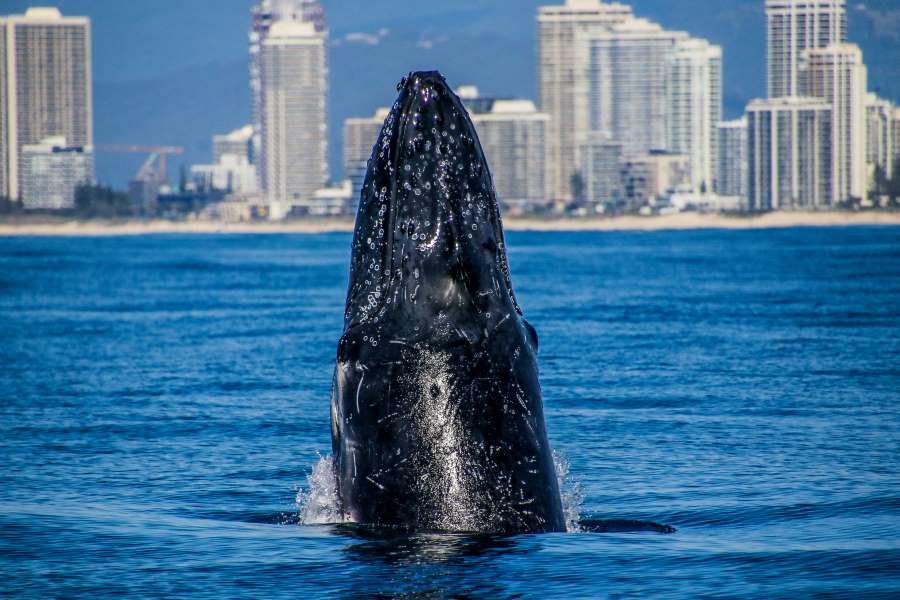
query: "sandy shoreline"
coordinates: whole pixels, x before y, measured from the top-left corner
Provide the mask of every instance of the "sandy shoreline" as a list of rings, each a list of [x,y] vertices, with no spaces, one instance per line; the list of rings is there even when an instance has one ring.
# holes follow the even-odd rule
[[[900,225],[900,212],[780,212],[754,216],[734,216],[688,213],[673,215],[648,217],[628,216],[609,218],[504,218],[504,228],[511,231],[644,231],[710,229],[753,229],[821,226]],[[55,219],[17,219],[0,221],[0,236],[107,236],[165,234],[266,234],[344,232],[352,231],[353,219],[321,219],[286,222],[227,223],[206,221],[112,221],[94,220],[86,221]]]

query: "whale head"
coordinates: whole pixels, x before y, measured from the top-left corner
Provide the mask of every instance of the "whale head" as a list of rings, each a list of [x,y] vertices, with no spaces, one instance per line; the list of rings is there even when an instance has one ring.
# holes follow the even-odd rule
[[[345,328],[376,321],[399,302],[427,303],[436,312],[458,303],[473,300],[484,313],[488,311],[487,302],[480,301],[488,296],[519,311],[511,285],[500,214],[490,171],[474,127],[463,104],[438,71],[409,73],[397,86],[399,95],[384,123],[370,159],[361,195],[352,248],[351,275],[345,314]]]

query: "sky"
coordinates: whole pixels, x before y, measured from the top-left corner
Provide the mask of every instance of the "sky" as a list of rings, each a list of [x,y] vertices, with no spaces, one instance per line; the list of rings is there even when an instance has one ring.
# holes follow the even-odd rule
[[[182,160],[189,164],[211,160],[210,136],[237,128],[248,121],[250,112],[247,67],[247,32],[253,0],[45,0],[39,4],[58,7],[66,14],[92,17],[95,96],[95,139],[96,143],[175,144],[188,149]],[[429,2],[410,0],[323,0],[331,33],[330,160],[333,177],[341,175],[341,126],[345,117],[371,115],[376,107],[393,101],[394,85],[404,73],[416,69],[440,69],[452,85],[477,84],[485,94],[536,98],[535,12],[546,0],[448,0]],[[765,38],[763,0],[633,0],[634,13],[650,18],[671,29],[681,29],[724,46],[725,116],[738,117],[747,101],[764,93]],[[900,0],[870,0],[850,5],[850,39],[859,42],[867,56],[873,89],[883,89],[887,96],[900,101]],[[121,187],[140,166],[142,156],[98,154],[98,178]],[[22,0],[0,0],[0,13],[20,13],[35,3]]]

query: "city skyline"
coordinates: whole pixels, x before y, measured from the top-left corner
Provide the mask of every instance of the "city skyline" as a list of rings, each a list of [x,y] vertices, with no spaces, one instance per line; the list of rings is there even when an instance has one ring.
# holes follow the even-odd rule
[[[503,143],[490,143],[498,189],[514,203],[525,201],[532,207],[547,202],[554,211],[584,206],[591,212],[665,208],[671,195],[720,193],[718,180],[729,159],[718,151],[723,115],[723,53],[720,47],[685,31],[673,30],[635,13],[631,5],[590,0],[561,0],[563,4],[540,6],[536,12],[538,102],[504,93],[498,98],[515,98],[521,112],[540,114],[541,131],[528,133],[527,140],[546,139],[543,153],[521,150],[532,160],[525,168],[514,161],[525,143],[507,130],[495,137]],[[881,126],[871,110],[883,100],[869,93],[867,68],[860,48],[848,41],[844,0],[764,0],[767,21],[767,89],[777,95],[748,103],[750,180],[760,178],[753,170],[769,164],[774,197],[760,200],[752,193],[751,209],[833,207],[851,199],[864,200],[872,179],[891,173],[896,150],[896,109],[887,101]],[[351,38],[331,39],[321,4],[315,0],[262,0],[251,13],[248,79],[252,141],[244,165],[241,158],[227,162],[236,169],[257,171],[257,185],[274,217],[288,215],[295,207],[322,197],[334,198],[340,178],[329,179],[328,143],[329,117],[328,110],[330,82],[343,76],[329,72],[329,49]],[[776,148],[799,144],[801,114],[790,128],[776,124],[788,108],[809,105],[811,99],[821,99],[831,112],[817,111],[814,147],[823,149],[808,157],[809,143],[793,154],[776,153]],[[11,162],[18,166],[25,145],[47,144],[46,136],[64,134],[53,146],[90,152],[92,144],[79,139],[77,132],[93,127],[89,118],[87,125],[50,127],[43,135],[17,141]],[[86,72],[86,113],[91,113],[90,21],[81,17],[88,33],[80,36],[83,49],[64,59],[78,63],[72,73]],[[224,169],[219,157],[212,165],[196,164],[209,186],[219,188],[220,181],[244,181],[244,174]],[[48,103],[32,102],[35,118],[51,124],[59,120]],[[55,8],[31,8],[24,17],[64,19]],[[46,82],[54,95],[63,93],[69,73]],[[540,180],[529,179],[526,192],[514,188],[528,174],[546,170]],[[362,39],[374,47],[389,31],[380,29],[376,36]],[[619,170],[596,163],[603,157],[615,157]],[[866,137],[876,132],[884,139],[874,150]],[[10,132],[23,120],[21,115],[3,122]],[[669,188],[646,187],[648,179],[669,182]],[[9,189],[15,189],[22,167],[14,167]],[[619,183],[597,181],[597,173],[611,174]],[[758,155],[760,141],[767,143],[771,158]],[[790,197],[780,190],[778,180],[790,181]],[[165,183],[164,156],[160,157],[159,183]],[[767,109],[773,126],[761,131]],[[670,173],[653,175],[660,164]],[[646,188],[645,195],[634,195],[634,190]],[[485,119],[473,110],[473,120]],[[590,149],[590,161],[580,158]],[[543,199],[534,197],[543,187]]]
[[[22,13],[30,4],[62,5],[64,14],[85,14],[92,20],[94,50],[95,126],[98,144],[140,143],[184,146],[184,164],[210,163],[209,137],[235,129],[247,123],[247,31],[250,21],[251,0],[226,5],[200,0],[184,5],[161,2],[88,0],[44,1],[8,0],[8,12]],[[449,2],[436,5],[396,2],[357,3],[324,1],[333,40],[329,51],[334,72],[348,73],[347,79],[333,81],[330,106],[330,160],[333,173],[341,172],[340,125],[346,117],[370,114],[373,107],[390,103],[394,84],[405,68],[440,68],[454,85],[473,83],[489,96],[505,95],[537,99],[534,63],[535,9],[544,2],[528,0],[511,5],[503,2]],[[690,0],[674,4],[660,0],[637,0],[631,3],[635,13],[660,23],[668,29],[686,30],[723,47],[726,64],[723,102],[725,119],[738,118],[749,99],[765,96],[765,19],[761,1],[725,0],[711,7]],[[873,90],[896,103],[900,98],[900,77],[892,77],[900,60],[900,42],[879,24],[892,19],[891,3],[877,0],[848,6],[851,40],[863,49]],[[144,160],[137,155],[98,153],[98,179],[122,187]],[[483,57],[504,56],[502,70]],[[371,37],[348,42],[345,38],[356,31]],[[388,27],[389,35],[377,39],[378,30]],[[425,49],[429,39],[447,37]]]

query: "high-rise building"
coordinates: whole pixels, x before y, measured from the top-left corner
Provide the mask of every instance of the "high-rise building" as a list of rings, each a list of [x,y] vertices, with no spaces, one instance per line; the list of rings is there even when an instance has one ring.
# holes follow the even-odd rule
[[[23,150],[26,145],[39,144],[48,137],[60,136],[65,138],[68,147],[85,148],[93,145],[91,62],[91,32],[89,19],[85,17],[63,17],[56,8],[29,8],[25,14],[0,17],[0,95],[0,195],[18,199],[22,194],[23,166]]]
[[[894,170],[893,172],[895,176],[900,175],[900,107],[895,107],[893,110],[893,114],[891,122],[891,137],[892,157],[891,162],[893,165]]]
[[[748,164],[747,152],[748,136],[748,123],[746,116],[735,120],[720,122],[718,126],[718,173],[715,191],[722,196],[746,198],[747,194]]]
[[[836,201],[865,198],[867,189],[866,156],[866,97],[867,75],[860,48],[852,44],[834,44],[826,47],[807,50],[802,56],[800,76],[803,93],[808,96],[822,98],[832,106],[832,142],[831,177],[833,193]]]
[[[876,172],[880,170],[880,176],[891,178],[894,171],[893,157],[896,151],[892,134],[892,119],[895,108],[891,102],[879,97],[874,93],[868,93],[866,99],[866,137],[867,143],[866,158],[867,170],[870,180],[870,184],[875,183]]]
[[[26,209],[69,209],[75,206],[76,189],[80,185],[93,183],[94,169],[93,147],[69,146],[63,136],[52,136],[46,138],[37,144],[28,144],[21,147],[21,197],[23,205]]]
[[[356,118],[349,118],[344,121],[343,136],[343,160],[344,176],[351,181],[353,199],[358,202],[363,187],[369,159],[375,144],[391,109],[383,107],[377,109],[372,117]]]
[[[748,201],[750,210],[809,209],[833,207],[835,201],[832,177],[832,106],[820,98],[784,97],[767,100],[754,100],[748,106]]]
[[[766,0],[765,7],[767,22],[767,97],[772,98],[804,95],[800,81],[801,62],[805,51],[845,43],[847,27],[845,0]]]
[[[621,142],[625,156],[643,155],[652,150],[665,150],[667,146],[667,72],[668,62],[678,42],[688,40],[685,32],[666,31],[659,25],[644,19],[630,17],[594,35],[587,43],[589,47],[589,61],[587,73],[589,112],[588,131],[610,132],[614,140]]]
[[[318,0],[260,0],[251,10],[252,21],[249,36],[249,51],[250,55],[249,68],[251,96],[251,108],[253,132],[253,156],[251,162],[255,163],[260,151],[261,143],[262,88],[261,75],[261,56],[262,42],[268,34],[272,24],[280,20],[297,21],[305,21],[313,23],[317,32],[325,32],[325,17],[323,8]]]
[[[613,209],[620,208],[622,196],[622,178],[620,170],[620,165],[622,161],[622,144],[614,139],[607,132],[590,132],[581,152],[581,171],[584,175],[585,199],[596,211],[604,211],[608,208]]]
[[[666,82],[667,103],[665,119],[667,128],[666,150],[689,156],[691,188],[695,192],[712,192],[716,186],[718,155],[718,126],[722,113],[722,49],[701,39],[679,40],[667,61]]]
[[[460,89],[461,98],[466,105],[476,129],[491,172],[498,197],[505,207],[524,209],[547,203],[545,180],[545,162],[546,132],[549,116],[538,111],[531,100],[482,98],[478,96],[477,88],[467,86]]]
[[[572,199],[572,177],[578,173],[580,162],[580,149],[585,142],[589,129],[589,92],[586,74],[589,60],[589,39],[613,25],[622,22],[632,14],[630,7],[619,3],[608,4],[595,0],[566,0],[565,5],[543,6],[538,9],[537,19],[538,35],[538,69],[539,109],[550,116],[547,127],[546,164],[547,189],[550,199]]]
[[[270,201],[273,218],[279,218],[288,213],[292,202],[308,200],[327,182],[329,175],[328,164],[327,99],[328,93],[327,30],[317,31],[315,23],[309,21],[280,20],[273,22],[261,43],[260,58],[261,106],[261,147],[259,164],[263,192]]]

